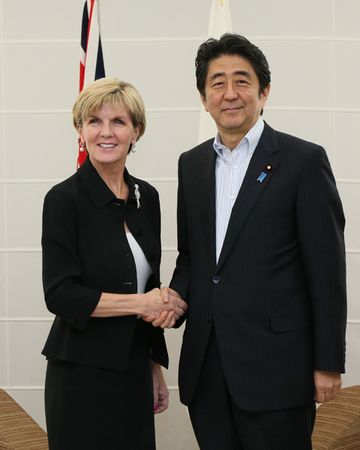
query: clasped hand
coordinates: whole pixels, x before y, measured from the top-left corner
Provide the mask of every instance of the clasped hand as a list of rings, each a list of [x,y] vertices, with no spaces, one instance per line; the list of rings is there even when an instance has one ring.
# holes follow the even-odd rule
[[[143,295],[146,297],[145,312],[142,316],[143,320],[150,323],[155,327],[170,328],[174,326],[176,322],[185,312],[187,308],[187,304],[180,296],[177,292],[170,288],[167,287],[160,290],[156,288]]]

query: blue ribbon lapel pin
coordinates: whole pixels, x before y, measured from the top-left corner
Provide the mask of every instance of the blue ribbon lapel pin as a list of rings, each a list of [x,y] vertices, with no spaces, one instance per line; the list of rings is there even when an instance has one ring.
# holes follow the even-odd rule
[[[258,180],[261,184],[263,182],[267,175],[267,173],[263,172],[262,172],[261,173],[257,179],[257,182]]]
[[[262,183],[270,172],[271,172],[272,168],[271,164],[267,164],[264,171],[261,172],[257,179],[258,182]]]

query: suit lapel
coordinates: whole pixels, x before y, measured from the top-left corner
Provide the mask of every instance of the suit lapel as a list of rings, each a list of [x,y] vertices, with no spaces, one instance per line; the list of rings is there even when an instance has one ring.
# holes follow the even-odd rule
[[[266,188],[275,174],[278,163],[278,144],[275,131],[265,124],[264,131],[257,147],[252,157],[242,185],[232,210],[224,242],[217,266],[218,271],[224,263],[237,239],[238,236],[247,220],[259,197]]]
[[[209,259],[212,266],[215,266],[216,259],[215,244],[216,246],[215,211],[215,170],[216,154],[213,148],[213,138],[205,148],[205,154],[204,158],[201,162],[198,180],[199,210],[200,208],[200,219],[203,226],[205,238],[209,245],[207,246]]]

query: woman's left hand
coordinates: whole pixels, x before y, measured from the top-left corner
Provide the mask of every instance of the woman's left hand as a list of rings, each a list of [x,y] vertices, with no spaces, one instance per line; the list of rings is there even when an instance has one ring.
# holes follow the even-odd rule
[[[153,390],[154,400],[154,414],[160,413],[164,411],[168,408],[169,404],[169,392],[164,377],[161,366],[158,364],[153,362],[152,365]]]

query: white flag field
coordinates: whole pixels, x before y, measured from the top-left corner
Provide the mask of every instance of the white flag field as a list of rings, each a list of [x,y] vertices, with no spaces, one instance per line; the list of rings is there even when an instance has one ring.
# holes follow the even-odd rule
[[[208,37],[212,37],[218,39],[224,33],[232,31],[231,12],[230,14],[229,0],[212,0],[212,3],[210,13],[208,31]],[[216,126],[210,115],[202,107],[200,114],[199,133],[199,143],[200,143],[215,136],[217,132]]]

